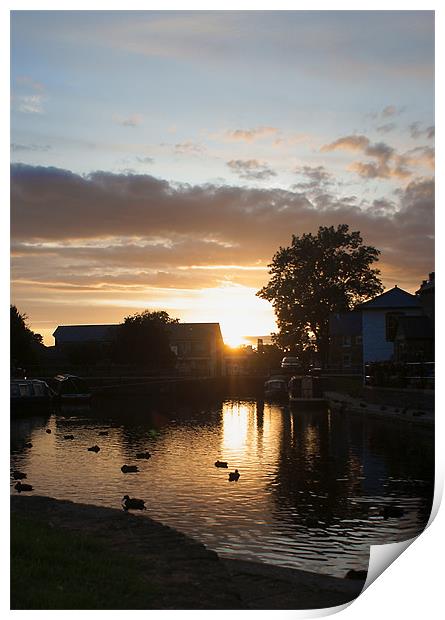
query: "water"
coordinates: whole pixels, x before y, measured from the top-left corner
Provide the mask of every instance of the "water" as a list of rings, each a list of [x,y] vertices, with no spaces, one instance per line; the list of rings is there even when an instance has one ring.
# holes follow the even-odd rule
[[[434,470],[433,435],[431,430],[325,411],[290,411],[287,407],[248,400],[229,400],[210,404],[154,407],[140,401],[115,402],[99,409],[65,409],[47,418],[38,417],[11,420],[11,467],[25,472],[36,494],[119,508],[124,494],[145,499],[148,509],[146,514],[193,536],[223,556],[258,561],[343,577],[348,568],[367,569],[369,557],[369,546],[408,539],[422,531],[428,519],[432,499]],[[385,520],[377,514],[386,505],[397,505],[404,509],[404,517]],[[140,472],[124,475],[120,469],[123,464],[137,464]],[[135,453],[148,450],[153,454],[149,460],[136,460]],[[238,482],[228,482],[228,474],[238,468],[241,475]],[[229,470],[215,468],[216,459],[229,461]],[[87,452],[87,448],[95,444],[101,447],[100,453]],[[74,434],[74,441],[63,440],[64,434]],[[108,431],[108,436],[99,436],[99,431]],[[33,448],[23,447],[30,440]]]

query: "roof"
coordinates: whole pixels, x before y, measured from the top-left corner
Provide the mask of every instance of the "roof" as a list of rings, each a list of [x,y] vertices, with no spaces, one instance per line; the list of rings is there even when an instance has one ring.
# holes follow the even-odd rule
[[[112,336],[112,332],[119,326],[115,324],[109,324],[107,325],[78,325],[58,326],[53,335],[60,342],[77,342],[108,341]]]
[[[400,317],[398,321],[397,333],[396,338],[402,337],[407,340],[420,339],[422,340],[434,338],[434,331],[428,316],[406,316],[404,317]]]
[[[219,323],[173,323],[168,325],[168,329],[172,340],[205,340],[214,337],[222,340],[222,337]]]
[[[367,310],[371,310],[409,308],[422,308],[418,297],[407,292],[396,286],[389,290],[369,301],[363,303],[358,306],[358,309]]]
[[[329,316],[329,333],[331,336],[354,335],[359,335],[362,331],[362,315],[360,311],[355,311],[339,313],[334,313]]]

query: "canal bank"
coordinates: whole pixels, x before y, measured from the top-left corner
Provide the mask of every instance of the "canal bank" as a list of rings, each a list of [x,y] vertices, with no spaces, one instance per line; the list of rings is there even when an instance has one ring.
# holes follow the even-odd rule
[[[55,529],[64,529],[90,535],[108,545],[115,551],[136,556],[143,560],[147,579],[157,587],[158,592],[152,609],[307,609],[333,607],[349,602],[358,596],[363,586],[363,581],[343,579],[253,562],[226,559],[221,561],[218,555],[191,537],[146,516],[128,514],[119,510],[37,496],[11,496],[11,520],[15,515],[28,517],[48,524]]]

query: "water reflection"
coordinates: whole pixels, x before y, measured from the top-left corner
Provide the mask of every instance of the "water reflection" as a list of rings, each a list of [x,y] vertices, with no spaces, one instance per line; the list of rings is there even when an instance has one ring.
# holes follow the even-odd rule
[[[423,528],[429,516],[433,486],[433,435],[428,430],[322,411],[289,410],[285,407],[261,402],[229,400],[221,403],[191,404],[180,408],[177,403],[115,402],[103,408],[63,410],[47,419],[13,420],[11,424],[12,467],[26,472],[35,492],[63,499],[118,507],[124,494],[145,498],[149,515],[193,535],[223,555],[269,562],[342,576],[350,568],[367,568],[370,545],[410,538]],[[406,511],[402,518],[383,520],[374,510],[396,503]],[[227,470],[214,468],[216,459],[228,460],[230,469],[238,468],[241,476],[238,482],[229,483]],[[135,474],[122,474],[120,468],[124,464],[138,464],[140,471]],[[146,450],[153,454],[148,461],[136,460],[136,453]],[[101,449],[98,454],[87,451],[87,447],[97,443]],[[73,442],[62,439],[65,434],[74,434]],[[23,448],[26,441],[33,441],[32,449]],[[99,436],[99,431],[108,431],[108,436]]]

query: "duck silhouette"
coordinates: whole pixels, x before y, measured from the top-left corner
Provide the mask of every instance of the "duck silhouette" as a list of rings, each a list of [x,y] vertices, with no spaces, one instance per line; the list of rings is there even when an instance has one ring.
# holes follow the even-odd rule
[[[100,447],[96,445],[93,446],[88,448],[87,449],[87,450],[92,452],[96,452],[96,453],[100,451]]]
[[[52,432],[51,429],[47,428],[49,429],[46,429],[46,433],[49,434],[53,433]]]
[[[141,452],[136,454],[136,458],[139,459],[147,459],[151,458],[151,454],[147,451],[143,452]]]
[[[135,498],[131,498],[127,495],[123,496],[122,505],[124,511],[132,510],[146,510],[145,503],[145,501],[141,499]]]
[[[30,442],[29,442],[25,444],[25,447],[30,448],[34,447],[32,446],[34,445]]]
[[[68,434],[63,436],[63,439],[68,440],[72,440],[74,439],[74,435],[70,434]]]
[[[217,460],[215,463],[215,467],[222,468],[227,468],[228,466],[228,462],[225,462]]]
[[[12,473],[12,477],[16,480],[21,480],[27,478],[27,474],[19,471],[18,470],[14,470]]]
[[[139,471],[137,466],[135,465],[124,465],[121,467],[121,471],[124,473],[132,473],[137,472]]]
[[[32,485],[27,484],[23,484],[19,480],[14,487],[19,493],[22,492],[32,491],[33,489]]]
[[[229,473],[229,481],[238,481],[240,475],[237,469],[235,469],[235,471]]]

